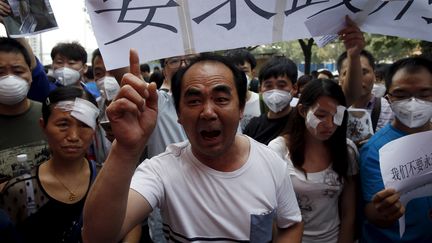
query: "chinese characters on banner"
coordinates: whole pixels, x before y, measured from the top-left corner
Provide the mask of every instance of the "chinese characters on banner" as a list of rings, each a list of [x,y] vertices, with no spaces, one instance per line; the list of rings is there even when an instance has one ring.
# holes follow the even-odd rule
[[[432,41],[432,0],[413,1],[347,0],[148,0],[144,1],[116,0],[87,0],[86,2],[97,41],[109,69],[127,66],[129,49],[134,48],[138,50],[141,61],[147,61],[172,56],[185,54],[236,48],[246,46],[264,44],[321,35],[334,34],[343,27],[344,16],[348,15],[357,22],[363,31]],[[314,22],[306,27],[305,21]]]
[[[382,176],[385,188],[392,188],[401,193],[400,202],[406,206],[409,201],[413,199],[432,195],[432,131],[428,131],[405,136],[389,143],[385,145],[379,150],[380,166]],[[405,229],[405,220],[402,216],[399,220],[400,234],[402,236]]]

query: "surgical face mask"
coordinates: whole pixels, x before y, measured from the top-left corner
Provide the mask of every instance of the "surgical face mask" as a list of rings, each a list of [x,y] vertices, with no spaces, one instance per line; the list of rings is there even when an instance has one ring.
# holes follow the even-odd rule
[[[20,77],[13,75],[8,75],[0,78],[0,104],[10,105],[14,105],[17,104],[25,99],[29,90],[30,86],[28,82]]]
[[[118,93],[120,89],[120,87],[117,81],[114,77],[108,76],[106,76],[96,81],[98,82],[96,82],[98,88],[103,95],[106,100],[110,101],[114,99]]]
[[[391,102],[391,107],[397,119],[401,122],[406,126],[410,128],[417,128],[422,126],[429,122],[432,116],[432,102],[427,101],[414,98],[410,98],[402,100],[398,101]]]
[[[276,113],[280,112],[281,111],[290,104],[291,100],[292,100],[292,96],[290,92],[284,90],[272,89],[274,90],[265,91],[263,94],[263,100],[270,110]]]
[[[375,97],[379,97],[379,98],[384,96],[386,91],[386,88],[384,84],[374,84],[371,93],[372,91],[372,93]]]
[[[77,83],[77,82],[80,78],[81,75],[80,75],[79,71],[66,67],[62,67],[55,70],[54,71],[54,76],[58,81],[61,85],[66,86],[72,85]]]

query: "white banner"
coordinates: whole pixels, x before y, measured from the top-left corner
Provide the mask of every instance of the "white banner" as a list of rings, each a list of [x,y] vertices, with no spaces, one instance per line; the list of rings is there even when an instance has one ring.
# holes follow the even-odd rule
[[[87,0],[86,3],[98,44],[104,57],[105,64],[108,69],[123,67],[128,65],[129,48],[137,49],[142,61],[154,60],[171,56],[219,50],[291,40],[326,34],[334,34],[341,28],[345,15],[351,16],[359,25],[363,31],[432,41],[432,0],[416,0],[392,1],[370,0],[212,0],[149,0],[143,1]],[[306,20],[315,21],[308,29],[305,24]]]

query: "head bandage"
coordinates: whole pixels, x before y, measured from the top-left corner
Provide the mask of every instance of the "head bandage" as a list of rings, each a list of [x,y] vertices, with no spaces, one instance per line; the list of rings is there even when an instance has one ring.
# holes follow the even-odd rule
[[[94,131],[96,127],[96,121],[99,114],[99,109],[92,103],[88,101],[81,98],[76,98],[75,101],[61,101],[56,104],[55,108],[60,109],[61,109],[68,112],[70,111],[71,116],[91,127]]]

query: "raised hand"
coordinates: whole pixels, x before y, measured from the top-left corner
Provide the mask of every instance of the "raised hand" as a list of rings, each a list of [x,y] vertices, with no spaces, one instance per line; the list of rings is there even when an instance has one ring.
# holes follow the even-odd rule
[[[3,18],[9,16],[11,13],[11,9],[8,3],[4,0],[0,0],[0,23],[3,23]]]
[[[157,95],[155,83],[148,84],[140,78],[139,60],[137,52],[131,49],[130,54],[130,73],[126,73],[121,80],[121,88],[117,96],[107,109],[107,115],[110,121],[113,133],[116,139],[117,146],[121,146],[127,151],[134,153],[141,153],[156,124],[157,118]]]
[[[361,51],[365,46],[365,40],[363,34],[355,22],[351,20],[347,15],[346,17],[346,27],[338,33],[339,35],[339,39],[343,41],[345,47],[348,55],[350,56],[355,55],[359,55]]]

